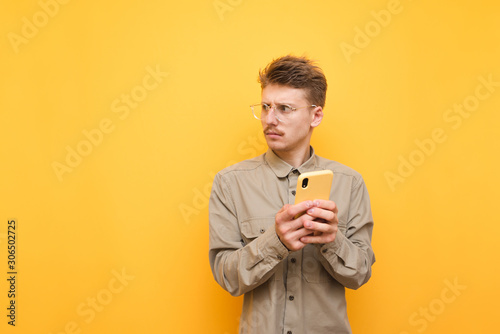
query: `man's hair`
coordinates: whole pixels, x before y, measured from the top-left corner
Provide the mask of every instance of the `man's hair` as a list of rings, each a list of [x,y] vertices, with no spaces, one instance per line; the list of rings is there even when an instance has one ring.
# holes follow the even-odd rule
[[[269,85],[273,84],[305,89],[307,99],[312,104],[324,107],[326,98],[327,82],[323,71],[310,60],[305,57],[300,57],[287,55],[274,60],[263,70],[259,71],[259,77],[258,81],[263,89]]]

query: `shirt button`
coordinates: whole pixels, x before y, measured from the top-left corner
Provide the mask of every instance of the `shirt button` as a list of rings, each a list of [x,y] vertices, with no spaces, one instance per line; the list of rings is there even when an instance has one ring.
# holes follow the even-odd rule
[[[291,258],[291,262],[294,263],[296,263],[296,259],[295,258]]]
[[[296,169],[294,169],[293,172],[294,174],[298,174],[300,172]]]
[[[294,300],[294,296],[292,295],[290,295],[289,298],[290,301],[293,301]]]
[[[281,260],[283,259],[282,255],[277,255],[277,257],[280,261]]]
[[[322,252],[322,253],[326,253],[328,250],[327,249],[323,249]]]
[[[287,334],[292,334],[292,331],[287,331]]]
[[[264,233],[265,231],[265,229],[260,229],[260,233]]]
[[[296,195],[296,191],[294,190],[291,192],[294,197]]]

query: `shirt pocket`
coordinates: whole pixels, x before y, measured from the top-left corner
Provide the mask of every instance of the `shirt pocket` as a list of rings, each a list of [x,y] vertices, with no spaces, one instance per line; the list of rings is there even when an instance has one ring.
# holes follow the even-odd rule
[[[333,279],[329,273],[325,269],[321,263],[318,259],[319,255],[319,249],[313,245],[308,245],[303,248],[302,269],[302,275],[305,280],[309,283],[323,283],[332,281]]]

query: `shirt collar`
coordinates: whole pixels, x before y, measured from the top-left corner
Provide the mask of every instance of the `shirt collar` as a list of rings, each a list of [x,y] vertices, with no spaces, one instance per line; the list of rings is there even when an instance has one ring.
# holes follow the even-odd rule
[[[269,148],[265,155],[265,159],[267,163],[271,168],[277,177],[282,178],[288,176],[290,172],[292,172],[295,168],[280,158]],[[301,166],[296,169],[301,173],[308,171],[314,170],[316,163],[316,158],[314,150],[312,146],[310,148],[310,156],[308,160],[304,162]]]

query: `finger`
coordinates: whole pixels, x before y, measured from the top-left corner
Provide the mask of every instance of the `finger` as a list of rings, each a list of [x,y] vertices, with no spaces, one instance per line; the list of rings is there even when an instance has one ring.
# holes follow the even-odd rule
[[[281,242],[290,250],[298,250],[304,247],[306,245],[300,241],[301,238],[308,235],[312,235],[313,232],[302,227],[297,230],[291,231],[290,231],[281,236],[280,237]]]
[[[336,232],[337,228],[337,226],[335,225],[312,221],[305,221],[304,224],[304,228],[315,232],[326,233],[324,234],[332,233]]]
[[[329,234],[323,234],[316,236],[315,235],[311,236],[305,236],[300,238],[300,242],[304,243],[305,244],[324,244],[329,243],[334,241],[336,236],[336,233],[331,233]]]
[[[336,214],[332,211],[324,209],[322,209],[318,207],[313,207],[307,211],[307,214],[313,217],[318,220],[323,220],[327,222],[334,223],[338,222],[338,219]]]
[[[290,219],[288,214],[284,210],[282,213],[278,213],[276,217],[276,229],[279,235],[282,236],[286,234],[290,233],[299,229],[303,229],[304,223],[307,220],[311,221],[315,218],[306,214],[302,215],[299,219]]]
[[[306,212],[306,211],[312,207],[313,207],[313,202],[311,201],[306,201],[293,205],[289,205],[287,208],[284,212],[284,218],[287,220],[293,220],[298,214]]]
[[[280,208],[275,217],[276,223],[281,224],[279,223],[284,223],[288,221],[288,216],[286,213],[290,206],[290,204],[285,204],[284,206]]]
[[[338,209],[336,203],[330,200],[327,200],[317,199],[313,201],[313,206],[316,207],[334,212],[334,213],[338,213]]]
[[[308,236],[313,235],[314,231],[304,228],[300,228],[292,232],[290,232],[287,236],[287,238],[291,241],[295,241],[293,240],[299,241],[304,237]]]
[[[290,205],[291,204],[285,204],[278,212],[278,214],[283,212],[287,210]]]
[[[315,218],[307,214],[303,214],[303,215],[296,219],[291,222],[290,223],[291,228],[289,229],[294,230],[303,229],[304,227],[305,222],[312,221],[315,219]],[[314,231],[310,231],[311,234]]]

